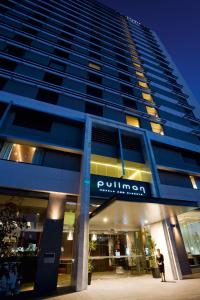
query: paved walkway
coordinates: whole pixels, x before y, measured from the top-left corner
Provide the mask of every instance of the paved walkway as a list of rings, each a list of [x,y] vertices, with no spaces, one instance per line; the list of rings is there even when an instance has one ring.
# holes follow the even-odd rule
[[[165,283],[161,283],[159,279],[154,279],[149,275],[143,275],[145,276],[135,277],[109,278],[97,279],[92,281],[92,285],[88,287],[88,290],[76,293],[69,294],[55,297],[52,297],[51,300],[200,300],[200,278],[180,280],[181,281],[169,281]]]

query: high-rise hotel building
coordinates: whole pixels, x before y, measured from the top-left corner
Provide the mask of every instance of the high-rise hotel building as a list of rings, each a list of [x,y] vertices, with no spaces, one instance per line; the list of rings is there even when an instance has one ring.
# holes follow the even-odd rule
[[[77,291],[87,288],[88,272],[88,240],[95,241],[96,247],[90,253],[96,278],[107,271],[111,277],[114,273],[132,274],[134,283],[134,276],[151,272],[155,246],[164,254],[167,277],[178,280],[197,272],[200,265],[200,130],[199,107],[170,56],[154,31],[140,23],[94,0],[0,0],[0,195],[0,209],[8,202],[16,203],[19,211],[27,221],[27,229],[23,231],[13,252],[20,260],[21,291],[34,290],[38,293],[53,291],[61,287],[70,287]]]

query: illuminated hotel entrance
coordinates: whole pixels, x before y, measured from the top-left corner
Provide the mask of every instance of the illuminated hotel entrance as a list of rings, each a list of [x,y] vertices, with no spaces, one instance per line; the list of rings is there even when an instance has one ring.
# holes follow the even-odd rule
[[[189,214],[191,219],[198,215],[200,221],[200,212],[193,207],[142,202],[133,202],[125,200],[121,200],[113,199],[98,208],[91,214],[90,221],[90,241],[94,241],[96,245],[96,249],[90,252],[90,259],[93,264],[93,279],[104,278],[112,276],[118,277],[121,276],[138,276],[146,274],[152,274],[152,270],[156,267],[155,260],[155,252],[157,248],[161,249],[165,259],[166,276],[168,280],[181,279],[178,274],[176,261],[174,255],[174,247],[171,243],[171,234],[173,233],[179,244],[185,254],[184,259],[189,259],[186,254],[185,247],[181,232],[182,224],[180,229],[178,218],[183,222]],[[200,256],[196,255],[194,259],[197,262]],[[159,274],[154,274],[157,278]],[[196,239],[194,242],[197,243]]]

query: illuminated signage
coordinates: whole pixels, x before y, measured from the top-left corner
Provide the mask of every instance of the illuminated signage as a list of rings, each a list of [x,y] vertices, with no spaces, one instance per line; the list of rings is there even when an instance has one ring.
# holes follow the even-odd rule
[[[150,191],[149,184],[145,182],[123,179],[97,175],[91,175],[91,196],[97,196],[108,197],[117,194],[115,195],[140,196],[150,196]]]

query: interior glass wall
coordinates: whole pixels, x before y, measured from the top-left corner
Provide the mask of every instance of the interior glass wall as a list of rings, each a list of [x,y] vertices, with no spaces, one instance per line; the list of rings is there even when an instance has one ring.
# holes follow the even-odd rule
[[[196,266],[200,266],[200,211],[199,209],[195,209],[195,210],[179,215],[178,218],[183,238],[190,265],[195,267]]]
[[[66,287],[71,285],[72,266],[73,260],[73,248],[74,232],[75,220],[75,216],[77,205],[77,197],[73,196],[67,196],[67,201],[65,207],[64,220],[62,238],[61,253],[59,266],[58,271],[58,277],[57,286],[60,287]]]
[[[1,270],[0,277],[1,294],[5,296],[18,293],[22,291],[33,290],[37,264],[37,257],[43,229],[43,225],[46,217],[47,200],[44,199],[16,196],[0,195],[0,224],[1,234],[3,234],[3,238],[1,241],[1,255],[0,266]]]
[[[120,159],[103,156],[92,154],[91,157],[91,174],[121,178],[122,176],[122,163]],[[122,177],[125,179],[140,181],[145,182],[151,182],[151,173],[149,169],[145,164],[133,162],[125,160],[124,163],[124,167],[125,175]]]
[[[106,274],[115,275],[136,275],[145,274],[150,272],[151,242],[150,232],[148,228],[144,228],[136,230],[124,232],[120,231],[116,232],[113,230],[107,232],[103,231],[90,232],[90,240],[96,243],[95,250],[90,251],[90,261],[92,262],[94,275],[93,276],[97,278]]]

